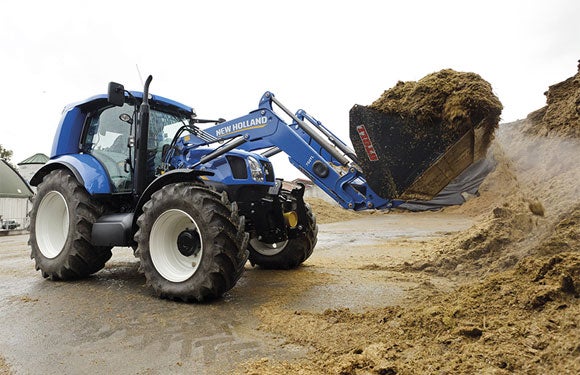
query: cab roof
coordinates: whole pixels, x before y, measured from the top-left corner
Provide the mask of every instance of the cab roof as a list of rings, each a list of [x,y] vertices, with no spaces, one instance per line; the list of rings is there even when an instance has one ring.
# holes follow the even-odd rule
[[[193,108],[168,98],[162,96],[150,94],[149,100],[154,107],[163,107],[171,111],[179,112],[189,114],[193,113]],[[108,96],[105,94],[99,94],[78,102],[72,103],[66,106],[62,112],[66,112],[73,108],[78,107],[82,109],[89,109],[95,104],[101,105],[102,101],[107,101]],[[131,91],[132,96],[138,99],[143,99],[143,92]],[[129,100],[129,95],[125,94],[125,98]]]

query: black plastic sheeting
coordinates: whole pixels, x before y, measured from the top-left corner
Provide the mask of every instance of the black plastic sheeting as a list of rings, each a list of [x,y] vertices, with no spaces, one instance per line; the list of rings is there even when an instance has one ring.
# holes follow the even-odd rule
[[[466,201],[465,195],[477,195],[479,187],[487,175],[494,170],[496,163],[492,156],[489,156],[476,162],[463,171],[460,175],[453,180],[434,198],[428,201],[407,201],[397,207],[412,211],[418,211],[437,210],[447,206],[460,205]]]

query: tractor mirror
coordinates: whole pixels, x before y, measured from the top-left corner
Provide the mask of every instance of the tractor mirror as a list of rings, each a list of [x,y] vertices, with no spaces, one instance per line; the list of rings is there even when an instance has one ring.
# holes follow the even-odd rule
[[[113,82],[110,82],[108,86],[108,102],[116,106],[123,106],[123,105],[125,101],[124,90],[124,86],[121,84]]]

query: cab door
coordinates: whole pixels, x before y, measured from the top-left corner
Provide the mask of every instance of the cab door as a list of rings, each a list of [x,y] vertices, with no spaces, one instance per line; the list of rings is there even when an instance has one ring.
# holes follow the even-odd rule
[[[109,180],[115,192],[122,193],[132,191],[133,183],[133,176],[131,164],[131,149],[129,146],[129,139],[131,132],[132,123],[131,116],[133,112],[133,106],[125,104],[121,107],[108,107],[91,114],[88,120],[89,125],[83,143],[83,150],[87,153],[92,155],[101,163],[108,173]]]

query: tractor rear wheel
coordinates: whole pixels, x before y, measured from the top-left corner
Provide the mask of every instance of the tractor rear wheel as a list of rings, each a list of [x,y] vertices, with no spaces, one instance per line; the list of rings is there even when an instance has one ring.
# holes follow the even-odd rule
[[[36,269],[41,271],[42,275],[53,280],[65,280],[83,278],[102,269],[112,255],[110,247],[96,247],[91,244],[92,225],[102,213],[103,209],[101,205],[95,201],[71,174],[64,170],[54,170],[44,177],[43,182],[38,185],[37,193],[34,199],[31,215],[30,236],[31,256],[35,261]]]
[[[225,194],[221,195],[201,185],[190,183],[169,184],[153,194],[151,198],[143,207],[143,213],[137,221],[139,229],[134,237],[139,246],[135,254],[141,259],[141,269],[145,274],[148,283],[160,297],[188,301],[202,301],[219,297],[234,286],[243,272],[248,255],[247,248],[248,235],[245,231],[244,218],[239,216],[236,203],[230,204]]]
[[[310,257],[317,242],[318,227],[316,223],[316,218],[310,206],[305,204],[307,216],[307,222],[302,230],[294,237],[284,241],[276,243],[269,243],[263,242],[257,239],[251,239],[249,242],[249,259],[252,265],[256,265],[268,269],[292,269],[297,267]]]

